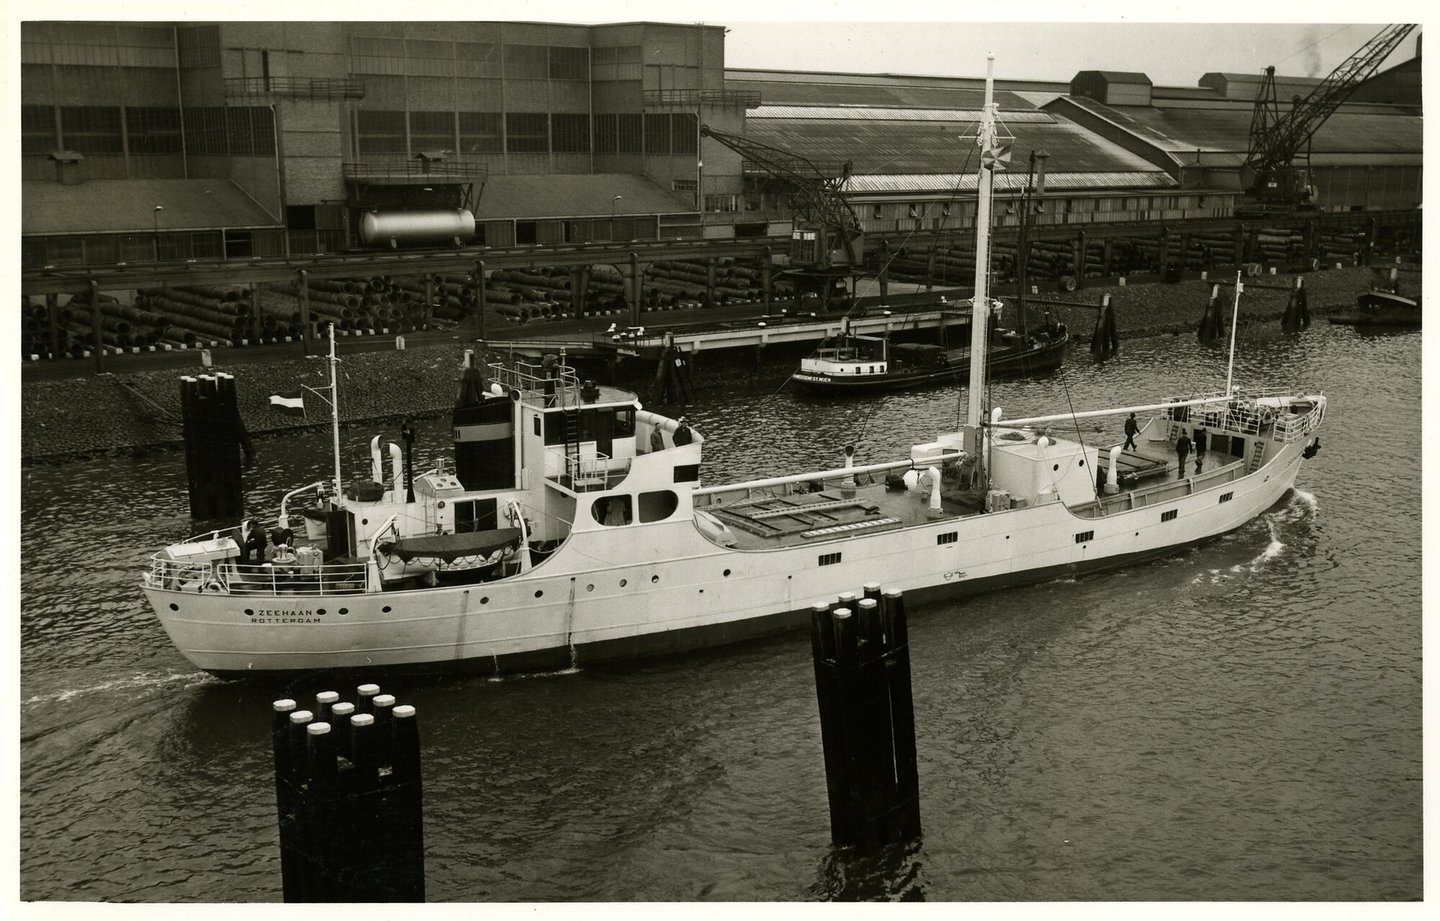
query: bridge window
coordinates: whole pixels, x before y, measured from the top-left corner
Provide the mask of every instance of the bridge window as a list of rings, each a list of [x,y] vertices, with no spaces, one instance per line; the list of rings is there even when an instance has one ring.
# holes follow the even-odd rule
[[[631,496],[622,494],[597,498],[591,507],[592,516],[600,524],[611,527],[621,526],[630,524],[632,520],[631,503]]]
[[[669,518],[678,508],[678,497],[675,492],[668,490],[647,492],[639,494],[638,499],[639,521],[643,523],[659,521]]]

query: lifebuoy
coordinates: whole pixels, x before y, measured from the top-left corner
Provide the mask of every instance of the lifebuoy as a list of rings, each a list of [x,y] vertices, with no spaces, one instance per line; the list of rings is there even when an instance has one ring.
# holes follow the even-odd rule
[[[204,587],[204,591],[219,593],[224,591],[224,587],[220,581],[215,579],[213,579],[205,583]]]

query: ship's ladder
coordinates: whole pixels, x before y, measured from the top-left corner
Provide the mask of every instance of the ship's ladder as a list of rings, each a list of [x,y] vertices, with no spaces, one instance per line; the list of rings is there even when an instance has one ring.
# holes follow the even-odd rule
[[[1262,465],[1266,454],[1267,442],[1261,439],[1257,439],[1252,442],[1248,471],[1252,473],[1259,469]]]

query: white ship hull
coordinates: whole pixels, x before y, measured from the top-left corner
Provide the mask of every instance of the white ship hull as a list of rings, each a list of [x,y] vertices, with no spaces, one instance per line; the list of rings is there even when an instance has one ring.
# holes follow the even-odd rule
[[[224,677],[329,669],[374,672],[391,669],[509,673],[633,657],[712,645],[770,633],[801,622],[811,605],[874,581],[921,598],[953,596],[1118,566],[1216,537],[1243,526],[1275,504],[1292,488],[1304,444],[1289,444],[1257,471],[1195,490],[1193,480],[1171,484],[1187,494],[1099,517],[1079,516],[1060,502],[926,522],[903,528],[771,549],[739,549],[716,546],[690,517],[629,526],[623,542],[607,531],[579,531],[546,560],[527,572],[501,581],[450,587],[332,596],[241,596],[146,588],[147,594],[171,640],[198,667]],[[836,552],[841,560],[821,566],[822,557]],[[906,495],[901,501],[923,504],[926,497]],[[952,532],[954,542],[938,543],[938,536]],[[1088,531],[1094,536],[1078,542],[1075,535]]]

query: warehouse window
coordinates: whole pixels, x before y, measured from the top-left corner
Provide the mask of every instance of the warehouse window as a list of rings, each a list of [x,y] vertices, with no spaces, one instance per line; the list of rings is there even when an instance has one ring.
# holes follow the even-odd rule
[[[456,52],[456,76],[469,77],[502,77],[500,45],[491,43],[457,42],[455,46]]]
[[[227,145],[230,156],[272,156],[275,152],[273,113],[268,107],[225,107]]]
[[[184,145],[187,154],[191,156],[222,156],[226,153],[225,142],[224,111],[223,107],[191,107],[183,110]]]
[[[589,116],[585,114],[553,114],[551,118],[553,137],[553,148],[555,152],[584,153],[590,151],[590,133]]]
[[[125,115],[128,146],[131,153],[150,154],[180,153],[182,149],[180,112],[179,108],[151,107],[127,107]]]
[[[642,55],[640,46],[617,46],[615,47],[596,47],[591,50],[591,66],[592,78],[597,81],[641,80],[641,63]]]
[[[58,147],[55,130],[54,109],[51,105],[21,105],[21,115],[22,153],[49,153]]]
[[[411,150],[418,151],[450,150],[455,145],[455,113],[447,111],[413,111],[409,113],[410,125],[410,138]]]
[[[671,151],[669,131],[670,127],[670,117],[665,114],[645,114],[644,119],[644,137],[645,153],[652,155],[668,155]]]
[[[376,110],[362,109],[357,112],[358,122],[358,147],[361,155],[389,154],[406,154],[408,149],[406,141],[405,120],[406,113],[398,110]]]
[[[497,153],[503,151],[503,133],[501,113],[495,112],[459,112],[460,150],[464,153]]]
[[[211,67],[219,67],[220,60],[219,27],[213,26],[183,27],[177,29],[179,64],[180,68]]]
[[[61,108],[62,130],[65,149],[87,154],[120,153],[122,149],[120,108],[116,107],[78,106],[65,106]]]
[[[697,153],[698,135],[698,128],[696,115],[688,113],[672,114],[672,153],[676,155],[691,154]]]
[[[405,73],[405,58],[401,52],[404,46],[403,40],[397,37],[371,36],[354,36],[351,41],[351,71],[356,74],[401,75]]]
[[[419,76],[452,76],[454,48],[452,42],[431,40],[409,39],[404,43],[407,60],[406,65],[408,74]]]
[[[541,45],[526,45],[506,44],[503,51],[504,57],[504,73],[507,78],[516,79],[545,79],[548,75],[548,47]]]
[[[644,152],[643,116],[639,114],[619,114],[618,119],[618,131],[619,153],[640,153]]]
[[[598,153],[614,153],[618,151],[618,116],[613,114],[598,114],[593,116],[595,136],[594,141],[594,150]]]
[[[511,153],[547,152],[549,148],[549,139],[548,116],[544,113],[507,113],[505,117],[507,151]]]
[[[552,80],[586,80],[588,66],[588,48],[582,47],[551,46],[549,50],[549,75]]]

